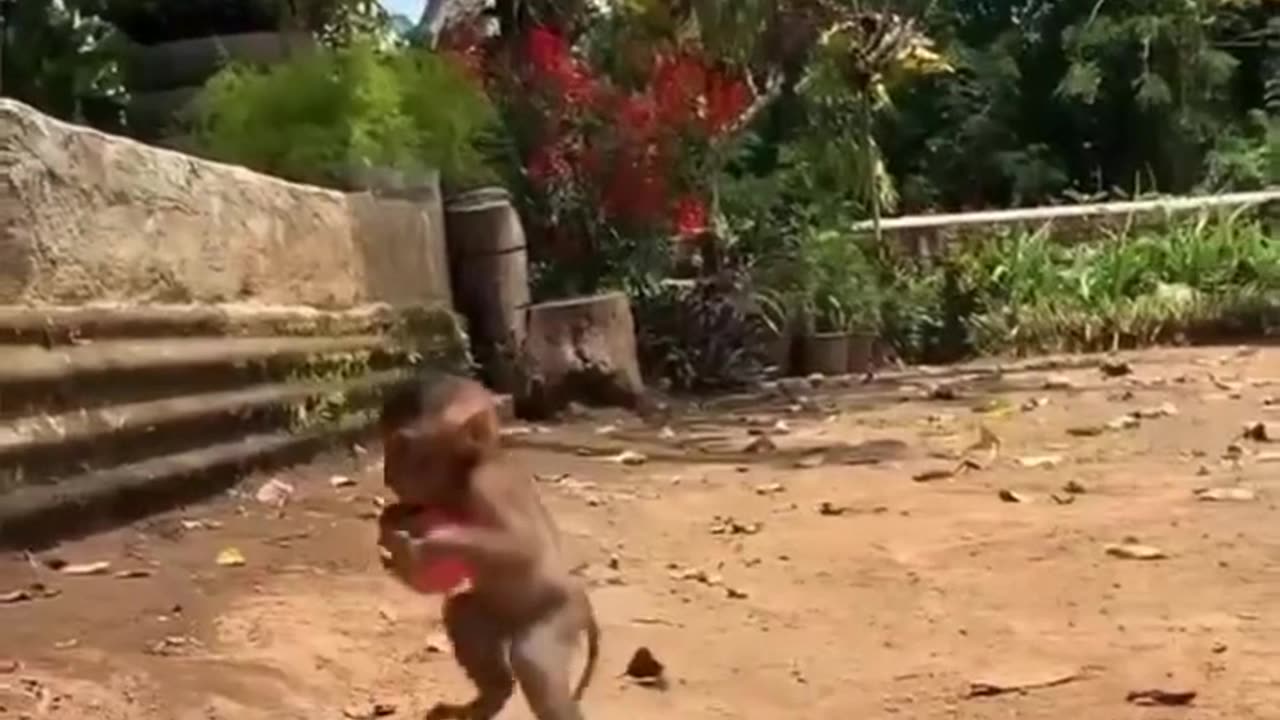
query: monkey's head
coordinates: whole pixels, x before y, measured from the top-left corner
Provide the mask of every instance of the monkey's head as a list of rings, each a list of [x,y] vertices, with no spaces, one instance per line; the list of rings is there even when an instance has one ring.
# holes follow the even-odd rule
[[[493,396],[479,383],[454,376],[442,376],[394,392],[384,402],[380,423],[385,454],[384,481],[402,503],[413,505],[442,505],[461,498],[467,490],[471,471],[479,464],[494,456],[499,451],[499,425]]]

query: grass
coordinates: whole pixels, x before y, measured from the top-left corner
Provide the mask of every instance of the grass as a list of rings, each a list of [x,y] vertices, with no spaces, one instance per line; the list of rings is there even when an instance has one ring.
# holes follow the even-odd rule
[[[1260,221],[1237,214],[1213,215],[1141,229],[1105,233],[1094,243],[1063,244],[1047,230],[1008,233],[952,251],[940,264],[894,270],[883,332],[905,357],[915,360],[955,359],[966,354],[1020,354],[1108,350],[1168,343],[1188,343],[1264,335],[1280,324],[1280,245]]]

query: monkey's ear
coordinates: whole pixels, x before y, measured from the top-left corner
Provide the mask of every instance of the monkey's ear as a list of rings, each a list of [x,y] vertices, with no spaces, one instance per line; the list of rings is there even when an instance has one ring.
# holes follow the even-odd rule
[[[498,445],[498,429],[496,419],[496,415],[490,407],[485,407],[470,415],[460,429],[478,456],[486,453]]]

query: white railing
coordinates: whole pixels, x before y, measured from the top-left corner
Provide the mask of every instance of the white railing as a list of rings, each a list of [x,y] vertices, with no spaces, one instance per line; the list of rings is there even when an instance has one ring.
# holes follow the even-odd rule
[[[1213,208],[1258,206],[1280,201],[1280,187],[1274,187],[1266,190],[1207,196],[1180,197],[1060,206],[1037,207],[987,211],[906,216],[885,219],[880,222],[880,231],[914,230],[992,224],[1049,222],[1055,220],[1107,216],[1120,216],[1162,213],[1169,214],[1188,212]],[[852,229],[856,232],[874,232],[874,221],[857,222]]]

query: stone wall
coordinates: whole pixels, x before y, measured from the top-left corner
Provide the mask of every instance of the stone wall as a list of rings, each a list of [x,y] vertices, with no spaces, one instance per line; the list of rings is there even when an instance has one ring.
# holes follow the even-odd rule
[[[451,303],[442,215],[437,192],[432,202],[384,198],[365,193],[348,194],[285,182],[240,168],[202,160],[52,119],[18,102],[0,98],[0,304],[39,305],[254,302],[338,308],[373,302],[398,304]]]

